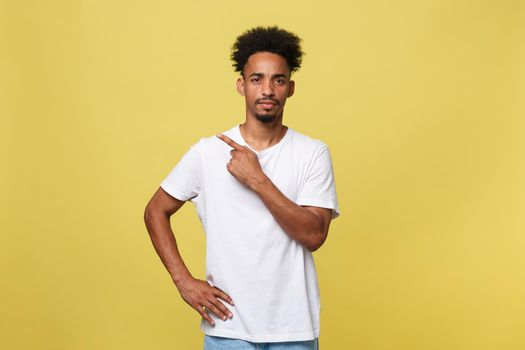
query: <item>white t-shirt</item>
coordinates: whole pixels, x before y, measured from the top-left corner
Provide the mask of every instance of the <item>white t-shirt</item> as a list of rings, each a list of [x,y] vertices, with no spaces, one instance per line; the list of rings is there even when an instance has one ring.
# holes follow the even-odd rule
[[[170,195],[180,200],[193,202],[206,235],[206,281],[221,289],[231,297],[236,306],[223,302],[233,315],[231,319],[223,321],[210,312],[216,326],[211,325],[205,320],[201,320],[201,328],[205,334],[257,342],[275,342],[312,340],[320,335],[320,298],[317,277],[312,253],[284,232],[257,194],[238,181],[228,172],[226,165],[231,159],[231,147],[215,136],[202,138],[190,148],[160,185]],[[263,171],[286,197],[300,205],[316,206],[332,209],[332,218],[339,216],[339,211],[331,159],[328,147],[322,142],[288,128],[284,137],[276,144],[264,150],[256,152]],[[239,124],[223,133],[241,145],[248,146],[240,133]]]

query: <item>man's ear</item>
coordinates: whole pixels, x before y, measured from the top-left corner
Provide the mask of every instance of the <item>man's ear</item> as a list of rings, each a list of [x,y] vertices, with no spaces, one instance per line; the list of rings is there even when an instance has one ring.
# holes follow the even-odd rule
[[[292,80],[290,80],[289,87],[289,89],[287,97],[291,97],[294,93],[295,87],[295,82]]]
[[[236,82],[236,87],[238,92],[241,96],[245,96],[245,93],[244,88],[245,88],[244,84],[244,80],[242,76],[238,78]]]

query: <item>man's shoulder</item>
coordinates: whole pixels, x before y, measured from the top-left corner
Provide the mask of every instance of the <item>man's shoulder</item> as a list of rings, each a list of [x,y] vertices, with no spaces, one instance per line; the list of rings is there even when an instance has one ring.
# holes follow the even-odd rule
[[[316,153],[328,148],[327,144],[321,140],[310,136],[304,133],[300,132],[295,129],[290,128],[292,135],[293,143],[301,147],[301,149],[310,151]]]
[[[226,147],[225,143],[218,138],[217,136],[219,133],[211,135],[205,136],[198,139],[192,146],[198,149],[203,150],[218,149],[222,149]],[[238,139],[237,133],[235,131],[236,125],[234,127],[225,131],[221,132],[224,135],[228,136],[236,142],[240,143]]]

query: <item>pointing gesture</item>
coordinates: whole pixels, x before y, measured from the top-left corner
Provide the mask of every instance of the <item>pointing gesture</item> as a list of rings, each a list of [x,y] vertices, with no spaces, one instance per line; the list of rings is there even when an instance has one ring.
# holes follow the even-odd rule
[[[222,134],[218,134],[217,137],[228,145],[233,148],[230,152],[231,156],[230,162],[226,166],[231,175],[235,177],[237,180],[251,189],[266,178],[266,176],[262,170],[256,153],[246,146],[242,146],[240,145],[230,138]]]
[[[239,151],[244,148],[245,148],[251,151],[248,147],[240,145],[233,140],[227,136],[222,134],[218,134],[217,137],[236,150],[240,150]]]

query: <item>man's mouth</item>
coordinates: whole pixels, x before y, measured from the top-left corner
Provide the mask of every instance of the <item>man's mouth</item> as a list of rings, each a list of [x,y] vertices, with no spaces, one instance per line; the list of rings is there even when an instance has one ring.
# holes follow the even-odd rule
[[[262,105],[263,108],[271,108],[276,105],[277,105],[277,102],[272,100],[261,100],[256,103]]]

